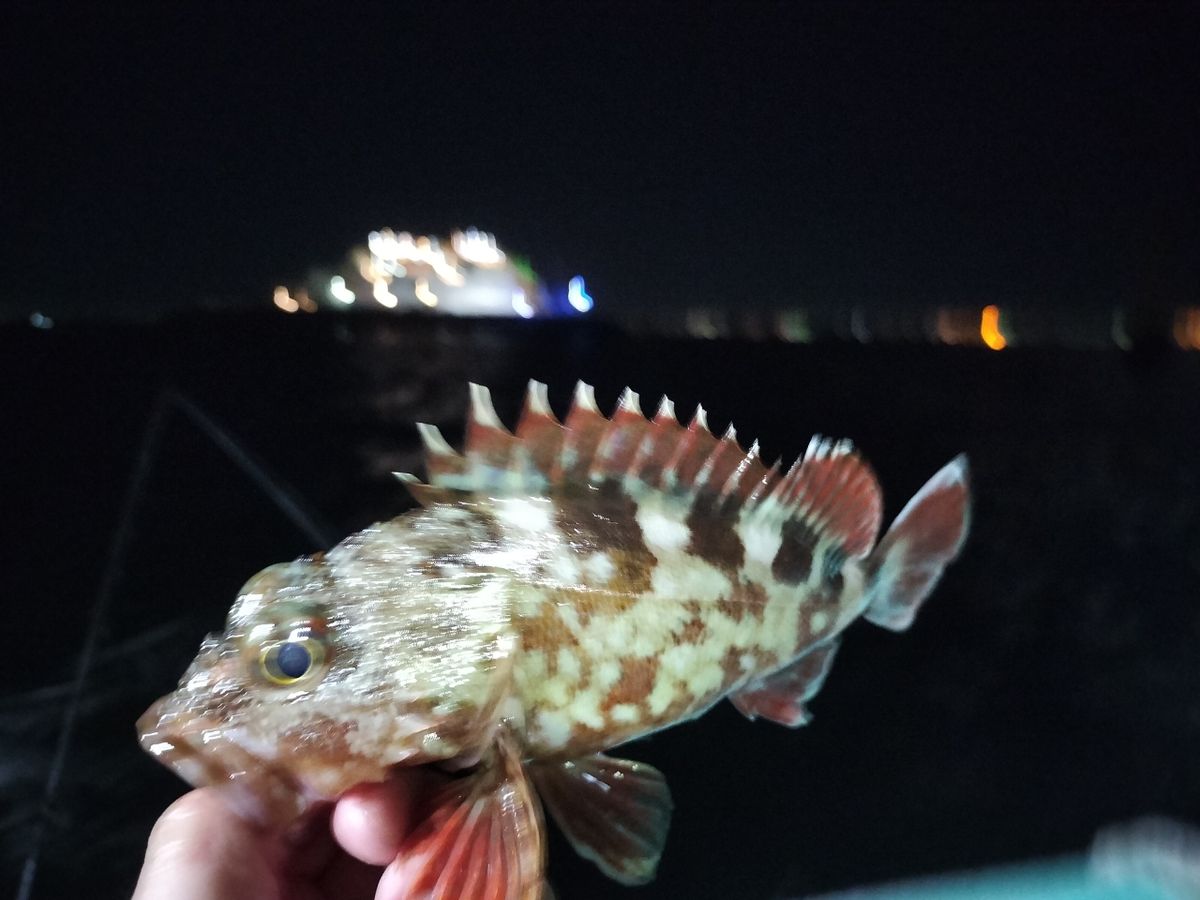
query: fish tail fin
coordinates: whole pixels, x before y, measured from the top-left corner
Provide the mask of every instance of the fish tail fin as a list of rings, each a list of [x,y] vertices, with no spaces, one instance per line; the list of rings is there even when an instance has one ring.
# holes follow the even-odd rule
[[[895,631],[905,631],[911,624],[919,608],[938,582],[946,566],[958,555],[967,535],[970,513],[970,492],[967,458],[961,454],[945,466],[926,483],[908,503],[868,558],[866,567],[868,576],[868,605],[863,617],[877,625]]]

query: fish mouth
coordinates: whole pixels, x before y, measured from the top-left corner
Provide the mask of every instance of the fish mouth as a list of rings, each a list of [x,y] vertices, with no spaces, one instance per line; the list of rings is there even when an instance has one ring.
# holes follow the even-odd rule
[[[194,787],[214,786],[220,789],[226,801],[244,818],[264,826],[282,828],[301,816],[312,800],[299,782],[279,766],[252,753],[230,738],[227,727],[217,720],[182,709],[176,696],[168,695],[153,703],[137,721],[139,741],[143,749]]]

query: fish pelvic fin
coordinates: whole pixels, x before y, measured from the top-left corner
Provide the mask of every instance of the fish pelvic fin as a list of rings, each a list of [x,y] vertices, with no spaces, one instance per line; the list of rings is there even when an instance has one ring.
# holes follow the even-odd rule
[[[813,719],[805,704],[818,694],[827,677],[841,639],[836,637],[809,651],[792,664],[730,695],[730,700],[739,711],[752,721],[760,717],[794,729],[807,724]]]
[[[430,799],[418,826],[407,839],[381,880],[378,896],[424,897],[428,900],[541,900],[545,895],[545,841],[541,807],[523,767],[518,746],[506,729],[499,731],[492,750],[475,773],[454,780]]]
[[[924,601],[937,584],[946,566],[957,557],[967,536],[970,516],[969,472],[966,456],[961,454],[935,474],[907,504],[868,559],[866,565],[868,602],[864,617],[876,625],[895,631],[907,630]]]
[[[596,754],[576,760],[534,763],[530,767],[530,774],[551,814],[578,853],[595,864],[609,877],[625,885],[645,884],[653,879],[665,842],[673,806],[665,779],[656,769],[646,764]]]

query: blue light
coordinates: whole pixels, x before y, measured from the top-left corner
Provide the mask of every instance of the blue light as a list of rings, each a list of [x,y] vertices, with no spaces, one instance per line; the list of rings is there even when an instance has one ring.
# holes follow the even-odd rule
[[[593,298],[586,292],[583,276],[574,276],[568,283],[568,301],[574,309],[581,313],[589,312],[594,306]]]

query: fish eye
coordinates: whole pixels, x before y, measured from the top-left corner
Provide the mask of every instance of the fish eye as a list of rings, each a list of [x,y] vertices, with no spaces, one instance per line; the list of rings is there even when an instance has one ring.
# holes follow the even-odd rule
[[[259,656],[259,668],[263,676],[271,683],[286,686],[296,683],[322,668],[326,657],[325,645],[321,637],[306,629],[296,629],[286,639],[268,642],[262,646]]]

